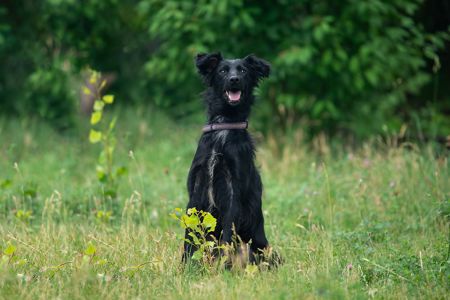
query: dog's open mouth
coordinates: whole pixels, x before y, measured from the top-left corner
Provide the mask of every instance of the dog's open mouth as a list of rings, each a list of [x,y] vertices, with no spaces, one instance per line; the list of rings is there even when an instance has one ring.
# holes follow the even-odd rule
[[[239,90],[229,90],[225,91],[228,98],[229,103],[234,104],[235,104],[239,103],[241,96],[241,91]]]

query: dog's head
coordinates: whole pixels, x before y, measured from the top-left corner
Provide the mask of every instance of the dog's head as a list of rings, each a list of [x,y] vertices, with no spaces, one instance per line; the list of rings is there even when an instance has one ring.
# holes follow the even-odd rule
[[[231,106],[237,106],[251,98],[253,90],[258,84],[261,79],[270,75],[270,66],[268,62],[253,55],[249,55],[241,59],[223,59],[220,53],[206,54],[202,53],[197,55],[196,60],[196,65],[199,72],[202,76],[206,85],[214,89],[215,94],[219,96],[226,103]]]

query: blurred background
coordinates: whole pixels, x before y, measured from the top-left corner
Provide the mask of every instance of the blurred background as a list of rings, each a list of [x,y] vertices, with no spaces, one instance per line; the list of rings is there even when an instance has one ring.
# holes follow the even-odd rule
[[[445,142],[450,130],[450,3],[446,0],[371,0],[319,1],[315,0],[245,1],[237,0],[201,1],[120,0],[2,0],[0,4],[0,114],[7,118],[43,119],[57,130],[75,129],[80,116],[91,114],[93,99],[81,91],[88,83],[88,69],[100,71],[108,83],[107,92],[116,95],[117,107],[142,107],[163,113],[172,119],[187,118],[201,124],[204,118],[199,94],[203,88],[193,64],[194,55],[199,52],[221,51],[225,57],[241,57],[253,53],[271,62],[274,73],[258,90],[260,100],[252,117],[253,124],[262,134],[272,131],[286,134],[300,129],[308,139],[320,133],[341,140],[358,142],[380,134],[399,134],[413,140]]]

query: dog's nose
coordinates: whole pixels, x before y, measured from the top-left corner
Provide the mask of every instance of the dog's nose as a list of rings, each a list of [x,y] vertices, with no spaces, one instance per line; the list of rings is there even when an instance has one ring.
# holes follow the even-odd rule
[[[230,83],[234,84],[239,82],[240,78],[239,80],[239,77],[235,76],[229,78]]]

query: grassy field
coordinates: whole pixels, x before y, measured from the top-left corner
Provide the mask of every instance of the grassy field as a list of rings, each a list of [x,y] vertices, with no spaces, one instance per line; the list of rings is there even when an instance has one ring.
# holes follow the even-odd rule
[[[129,111],[119,116],[115,165],[127,167],[128,173],[120,180],[117,200],[105,198],[96,176],[96,164],[100,146],[88,144],[87,130],[59,134],[44,125],[31,120],[0,122],[0,299],[162,298],[171,299],[302,299],[333,298],[448,299],[450,290],[449,241],[450,187],[448,157],[433,153],[430,147],[402,146],[387,146],[377,142],[354,150],[331,151],[324,142],[320,144],[321,155],[307,149],[299,137],[287,138],[283,148],[272,137],[264,140],[258,137],[258,160],[265,188],[263,203],[268,239],[285,260],[285,264],[275,270],[258,271],[254,269],[195,271],[182,269],[180,265],[182,227],[168,215],[177,207],[184,207],[187,202],[185,183],[189,166],[199,137],[198,123],[186,121],[180,127],[161,115],[140,111]]]

